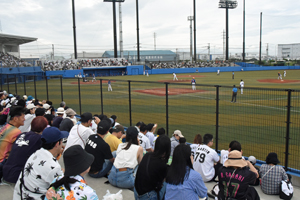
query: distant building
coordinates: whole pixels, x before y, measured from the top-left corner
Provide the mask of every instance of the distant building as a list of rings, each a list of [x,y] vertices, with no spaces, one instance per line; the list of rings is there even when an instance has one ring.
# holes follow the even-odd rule
[[[14,56],[18,58],[20,58],[20,49],[19,45],[35,41],[38,39],[36,38],[21,36],[12,35],[0,33],[0,52],[7,53]]]
[[[300,43],[297,43],[293,44],[278,44],[278,58],[281,59],[292,59],[290,60],[300,59]]]
[[[140,61],[151,62],[156,62],[160,61],[163,62],[167,62],[176,61],[176,53],[175,53],[170,50],[144,50],[140,51]],[[133,50],[134,51],[125,51],[127,50],[123,51],[123,58],[125,59],[129,62],[136,62],[137,60],[137,51]],[[114,51],[105,51],[102,57],[107,58],[114,58]],[[118,57],[120,56],[120,52],[118,52]]]

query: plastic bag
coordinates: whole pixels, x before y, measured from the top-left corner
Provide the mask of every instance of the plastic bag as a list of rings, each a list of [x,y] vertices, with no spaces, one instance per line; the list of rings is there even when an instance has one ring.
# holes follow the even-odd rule
[[[122,193],[122,191],[121,189],[118,193],[114,194],[111,194],[108,189],[107,192],[105,196],[103,196],[103,200],[123,200],[123,197],[121,193]]]

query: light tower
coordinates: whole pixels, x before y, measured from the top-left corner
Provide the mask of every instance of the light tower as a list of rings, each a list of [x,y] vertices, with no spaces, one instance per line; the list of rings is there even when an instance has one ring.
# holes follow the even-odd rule
[[[228,26],[228,10],[230,9],[234,9],[236,8],[238,4],[237,1],[233,0],[220,0],[219,4],[219,8],[223,8],[226,9],[226,60],[228,60],[228,53],[229,55],[228,46],[229,33]]]
[[[194,16],[188,16],[188,21],[190,21],[190,61],[192,61],[193,57],[193,52],[192,54],[193,50],[192,35],[192,23],[194,18],[192,17]]]

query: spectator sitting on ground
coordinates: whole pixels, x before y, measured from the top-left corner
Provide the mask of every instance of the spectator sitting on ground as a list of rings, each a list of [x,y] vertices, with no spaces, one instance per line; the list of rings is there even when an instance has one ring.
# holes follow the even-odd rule
[[[84,151],[80,145],[74,145],[67,150],[63,155],[64,160],[65,172],[63,176],[57,177],[54,181],[50,186],[50,188],[47,192],[45,199],[58,199],[62,200],[79,199],[92,199],[96,200],[98,197],[95,191],[89,186],[88,186],[83,177],[90,171],[90,167],[94,160],[94,156]],[[60,197],[64,197],[63,199]]]
[[[148,132],[147,127],[145,124],[141,124],[139,130],[140,128],[140,131],[138,135],[139,140],[139,144],[143,149],[143,151],[148,152],[153,152],[153,149],[151,147],[150,142],[148,138],[147,136],[146,138],[146,133]]]
[[[135,181],[134,195],[136,200],[143,199],[147,198],[147,197],[151,196],[156,199],[162,200],[164,197],[166,189],[166,184],[164,180],[167,174],[167,163],[170,155],[171,145],[169,137],[165,135],[161,135],[155,142],[155,149],[153,153],[147,153],[143,158],[138,168]]]
[[[54,116],[55,115],[50,114],[46,114],[43,116],[47,119],[49,127],[50,125],[51,127],[53,122]]]
[[[200,198],[207,198],[207,189],[200,174],[193,170],[193,159],[191,155],[191,149],[189,145],[183,144],[177,145],[174,151],[172,163],[168,171],[166,178],[166,184],[167,182],[166,189],[165,200],[181,200],[185,199],[192,200],[198,200],[200,196]]]
[[[78,144],[82,146],[82,148],[85,148],[87,140],[88,140],[89,136],[95,134],[89,127],[93,118],[92,114],[88,112],[81,114],[80,119],[81,123],[74,126],[72,128],[70,131],[68,139],[66,144],[65,149],[66,150],[71,146]],[[95,118],[97,125],[100,121],[99,119],[95,117]]]
[[[115,122],[114,126],[120,125],[121,124],[117,122],[117,116],[116,115],[112,115],[111,117],[114,121]]]
[[[139,146],[138,136],[138,132],[136,128],[134,127],[130,127],[127,129],[126,136],[126,143],[123,143],[118,146],[117,153],[113,166],[110,173],[108,177],[109,182],[114,186],[122,188],[133,188],[134,186],[135,176],[138,165],[141,161],[143,157],[143,148]]]
[[[155,147],[155,142],[159,136],[165,135],[165,129],[163,128],[159,128],[157,131],[157,135],[154,140],[153,142]]]
[[[57,160],[57,156],[61,153],[63,145],[62,139],[67,137],[66,133],[61,131],[55,127],[49,127],[43,130],[42,137],[42,148],[38,150],[29,157],[26,163],[24,168],[21,172],[17,182],[15,186],[13,199],[44,199],[46,193],[52,181],[59,176],[63,174],[61,167]]]
[[[62,120],[63,120],[63,116],[65,112],[64,108],[63,107],[59,107],[56,112],[57,116],[53,119],[53,122],[52,126],[59,128]]]
[[[176,146],[179,145],[179,139],[183,137],[184,137],[181,132],[180,130],[175,130],[173,134],[173,137],[169,140],[171,140],[171,156],[173,156],[173,153]]]
[[[260,171],[261,181],[261,188],[264,194],[279,194],[280,190],[280,185],[282,180],[287,181],[288,177],[283,167],[276,165],[281,162],[277,159],[277,154],[273,152],[271,154],[270,152],[266,158],[266,164],[261,165]]]
[[[259,175],[260,174],[259,171],[261,170],[259,168],[255,166],[256,162],[256,158],[254,156],[250,156],[249,155],[248,160],[253,166],[257,171]],[[252,185],[256,186],[260,184],[260,176],[256,179],[255,183],[250,183],[250,185]]]
[[[111,150],[110,152],[110,147],[103,139],[106,133],[107,134],[111,127],[109,123],[105,120],[98,122],[97,134],[90,135],[87,141],[85,148],[86,151],[91,154],[95,157],[95,159],[91,166],[90,172],[88,173],[90,177],[96,178],[100,178],[107,175],[107,174],[111,169],[115,158],[113,156]]]
[[[234,140],[230,142],[229,145],[229,149],[227,150],[221,150],[220,163],[224,165],[224,162],[228,159],[228,155],[230,151],[234,150],[238,150],[238,151],[242,152],[242,148],[240,143],[238,141]]]
[[[21,132],[18,128],[22,125],[23,125],[25,120],[24,113],[24,108],[23,108],[19,106],[14,106],[16,107],[12,107],[9,114],[10,120],[0,131],[0,181],[1,181],[3,174],[3,166],[6,162],[9,156],[12,146],[16,139],[21,133]]]
[[[148,137],[150,144],[152,149],[154,149],[154,142],[155,138],[154,134],[156,130],[157,126],[157,124],[153,124],[149,123],[146,127],[146,128],[148,132],[146,133],[146,137]]]
[[[140,127],[143,123],[144,125],[144,122],[140,121],[138,122],[137,122],[136,126],[135,126],[140,133]]]
[[[193,166],[195,170],[196,171],[200,173],[204,182],[214,181],[218,174],[218,169],[222,166],[219,162],[219,157],[217,153],[214,149],[211,148],[213,144],[213,135],[211,134],[205,134],[203,138],[203,144],[198,147],[195,152],[194,162]]]
[[[122,138],[123,134],[125,134],[124,129],[125,128],[121,125],[117,125],[117,127],[116,125],[114,129],[113,127],[113,130],[111,134],[112,135],[107,136],[105,140],[105,141],[110,147],[111,152],[112,152],[116,151],[118,147],[122,142],[120,139]]]
[[[75,121],[76,121],[75,117],[76,113],[73,109],[69,108],[66,110],[65,111],[66,117],[61,121],[59,129],[62,131],[65,131],[70,132],[70,131],[75,124],[76,124]]]
[[[258,175],[256,171],[256,173],[251,170],[251,168],[254,168],[250,162],[245,161],[242,157],[242,152],[235,150],[231,150],[228,155],[228,159],[225,162],[223,167],[219,171],[218,175],[219,181],[219,188],[218,199],[225,199],[230,198],[237,199],[258,200],[260,199],[258,194],[254,187],[249,187],[249,183],[254,183]],[[237,184],[239,187],[237,191],[236,188]]]
[[[202,136],[200,134],[196,134],[198,135],[195,135],[194,139],[193,144],[190,145],[191,149],[191,153],[192,153],[194,159],[195,152],[198,147],[202,144]]]
[[[28,104],[26,108],[25,114],[25,118],[24,125],[19,127],[19,129],[23,134],[23,132],[27,132],[30,131],[31,127],[31,123],[34,118],[36,117],[35,113],[36,107],[35,108],[34,104]]]
[[[18,136],[15,142],[12,147],[10,154],[7,161],[3,167],[3,179],[7,182],[12,183],[16,183],[18,178],[21,171],[24,167],[27,160],[36,150],[40,149],[42,144],[41,137],[43,130],[47,127],[48,123],[46,119],[44,117],[40,116],[34,118],[31,123],[31,131],[27,132],[24,132]]]

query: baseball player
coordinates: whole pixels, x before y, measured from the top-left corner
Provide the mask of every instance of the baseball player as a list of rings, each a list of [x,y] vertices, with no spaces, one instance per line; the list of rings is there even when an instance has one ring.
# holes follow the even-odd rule
[[[280,72],[278,72],[278,79],[281,79],[282,81],[282,76]]]
[[[147,76],[149,76],[148,69],[146,72]]]
[[[242,95],[243,93],[244,81],[241,79],[240,85],[241,93]]]
[[[192,86],[192,90],[196,90],[196,82],[194,76],[193,79],[191,81]]]
[[[173,74],[173,81],[175,80],[179,80],[178,79],[176,75],[174,71]]]
[[[218,76],[220,74],[220,70],[218,68],[217,73]]]
[[[95,81],[96,83],[96,78],[94,73],[93,76],[92,82],[94,82]]]
[[[284,77],[286,77],[286,71],[284,71]]]
[[[232,79],[234,79],[234,72],[232,72]]]
[[[111,82],[112,81],[108,80],[108,91],[112,91]]]

